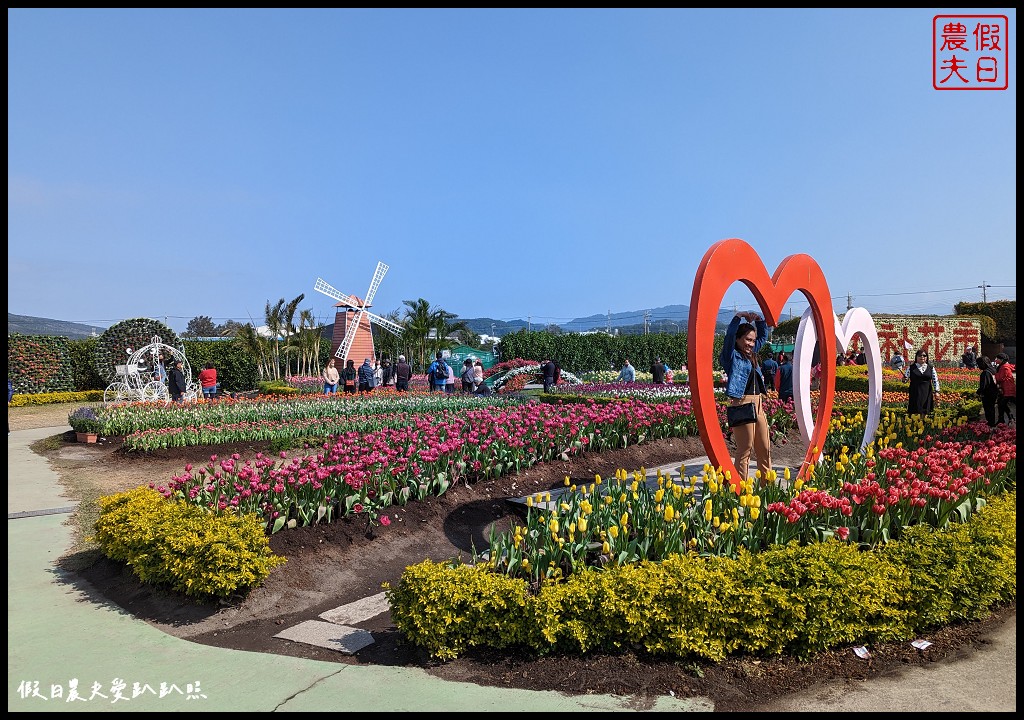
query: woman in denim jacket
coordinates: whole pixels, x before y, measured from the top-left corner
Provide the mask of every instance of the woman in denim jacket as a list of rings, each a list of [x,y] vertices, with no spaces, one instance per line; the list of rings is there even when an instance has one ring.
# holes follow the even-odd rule
[[[742,481],[747,479],[750,455],[753,449],[762,481],[767,483],[768,471],[772,468],[768,422],[763,404],[765,384],[757,353],[767,341],[767,325],[759,314],[745,312],[736,314],[728,327],[719,360],[728,377],[727,390],[727,403],[731,407],[753,402],[756,422],[732,427],[732,435],[736,450],[734,463]]]

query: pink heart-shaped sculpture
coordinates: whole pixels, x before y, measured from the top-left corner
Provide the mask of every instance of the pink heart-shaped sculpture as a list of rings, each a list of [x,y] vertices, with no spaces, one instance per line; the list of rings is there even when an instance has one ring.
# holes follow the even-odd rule
[[[820,268],[810,256],[803,254],[791,255],[784,259],[771,277],[757,253],[743,240],[735,238],[718,241],[707,250],[698,269],[692,292],[688,324],[688,365],[693,406],[702,440],[712,465],[730,473],[730,481],[735,491],[740,491],[740,477],[729,454],[719,423],[713,380],[714,338],[718,313],[726,292],[735,281],[743,282],[754,295],[769,326],[774,326],[787,301],[794,292],[801,291],[810,304],[818,337],[830,337],[834,332],[835,319],[828,285]],[[833,402],[835,371],[835,363],[823,363],[822,389],[817,409],[817,417],[800,475],[816,461],[827,435]]]
[[[834,333],[840,350],[845,349],[855,337],[860,337],[865,346],[868,372],[868,410],[864,433],[860,448],[862,453],[873,439],[879,423],[882,400],[882,363],[877,330],[872,317],[865,308],[853,308],[845,314],[842,325],[834,315]],[[794,404],[796,417],[804,442],[810,443],[813,423],[810,390],[810,373],[813,348],[818,336],[811,322],[812,313],[808,309],[802,316],[795,341],[793,361],[794,369]],[[833,364],[823,352],[822,363]]]

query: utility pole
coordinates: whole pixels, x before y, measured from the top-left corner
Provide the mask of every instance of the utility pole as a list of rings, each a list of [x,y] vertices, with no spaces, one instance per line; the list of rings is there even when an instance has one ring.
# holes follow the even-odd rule
[[[852,310],[853,307],[852,302],[852,295],[848,292],[847,299],[847,311]]]
[[[609,335],[611,334],[610,319],[610,308],[607,312],[607,325],[606,330]]]
[[[983,281],[983,283],[979,286],[983,292],[983,303],[987,303],[987,295],[986,288],[992,286]]]
[[[651,312],[648,310],[644,312],[644,334],[647,335],[648,333],[648,325]]]
[[[532,333],[532,315],[528,317],[528,331]]]

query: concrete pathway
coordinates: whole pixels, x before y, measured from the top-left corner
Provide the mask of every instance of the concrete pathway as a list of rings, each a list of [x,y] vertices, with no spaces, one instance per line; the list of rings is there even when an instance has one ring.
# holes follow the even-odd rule
[[[438,679],[417,668],[349,665],[209,647],[169,636],[70,582],[54,563],[71,541],[71,530],[63,524],[76,503],[61,495],[57,477],[47,462],[27,448],[32,442],[70,429],[66,427],[12,432],[9,436],[8,711],[334,711],[657,711],[714,711],[713,703],[703,698],[660,697],[652,701],[609,695],[568,696],[560,693],[492,688]],[[970,657],[908,670],[898,677],[828,683],[765,706],[766,711],[1015,711],[1015,616]],[[372,634],[356,626],[388,610],[382,593],[321,613],[321,621],[307,621],[283,631],[277,636],[352,654],[372,641]],[[661,471],[678,479],[683,462],[648,469],[649,483]],[[700,473],[707,457],[685,461],[687,477]]]

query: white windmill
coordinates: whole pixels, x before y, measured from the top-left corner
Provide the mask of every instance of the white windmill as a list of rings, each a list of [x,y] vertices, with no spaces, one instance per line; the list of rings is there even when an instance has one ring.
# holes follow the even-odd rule
[[[374,357],[374,346],[370,324],[371,322],[397,335],[401,335],[404,329],[401,325],[368,311],[376,291],[389,266],[379,261],[364,300],[342,293],[327,283],[321,278],[317,278],[314,289],[338,301],[332,345],[336,346],[335,356],[340,359],[343,367],[354,350],[358,357]]]

